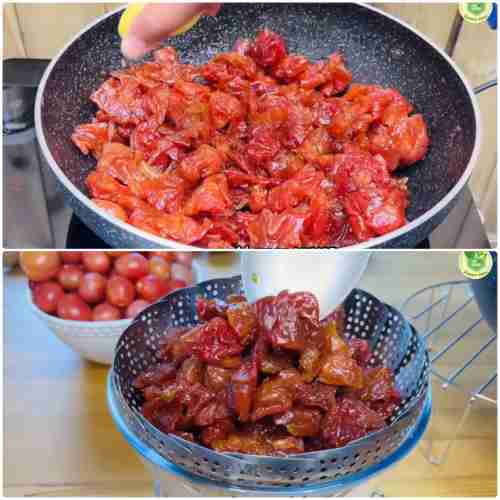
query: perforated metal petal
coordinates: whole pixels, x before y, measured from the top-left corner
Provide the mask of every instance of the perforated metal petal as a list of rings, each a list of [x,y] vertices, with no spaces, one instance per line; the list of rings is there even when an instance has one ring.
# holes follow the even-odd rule
[[[112,391],[121,415],[129,428],[143,443],[174,464],[199,477],[241,487],[259,488],[303,486],[340,480],[361,472],[380,462],[398,449],[420,416],[427,394],[429,375],[429,362],[424,343],[413,328],[399,312],[366,292],[355,288],[344,303],[346,315],[346,336],[367,339],[373,354],[372,363],[385,365],[395,371],[395,383],[402,396],[402,402],[389,419],[390,423],[386,428],[349,444],[345,447],[285,457],[267,457],[238,454],[223,454],[160,431],[143,418],[140,412],[143,396],[131,384],[136,375],[157,361],[155,355],[160,340],[170,327],[193,326],[199,322],[195,305],[197,297],[225,299],[229,295],[243,291],[240,277],[207,281],[191,288],[176,291],[143,311],[138,319],[124,332],[117,345],[112,376]]]

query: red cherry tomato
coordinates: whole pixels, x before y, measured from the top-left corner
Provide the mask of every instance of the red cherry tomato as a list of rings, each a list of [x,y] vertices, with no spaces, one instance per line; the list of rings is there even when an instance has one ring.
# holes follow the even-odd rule
[[[166,280],[170,278],[170,272],[171,264],[160,256],[152,256],[149,261],[149,273],[156,276],[161,279]]]
[[[148,274],[149,267],[148,264],[148,260],[144,256],[139,253],[131,253],[118,257],[114,264],[114,269],[119,275],[132,280],[136,280]]]
[[[107,278],[99,273],[91,272],[83,275],[78,291],[80,297],[88,303],[92,304],[96,304],[100,302],[104,299],[106,292]]]
[[[108,251],[104,252],[111,258],[114,259],[120,257],[120,256],[128,254],[130,252],[124,251]]]
[[[177,262],[174,262],[171,267],[171,278],[175,280],[181,280],[190,285],[194,281],[192,269],[191,268]]]
[[[49,280],[55,277],[61,266],[61,261],[58,252],[26,251],[20,253],[20,266],[29,279],[33,281],[44,281]]]
[[[192,252],[175,252],[175,260],[180,263],[190,268],[192,264],[193,254]]]
[[[52,281],[42,283],[38,283],[33,290],[33,301],[42,311],[51,314],[56,312],[59,300],[63,297],[64,291],[60,284]]]
[[[78,321],[92,321],[92,311],[88,304],[86,304],[76,293],[69,293],[61,297],[57,306],[57,315],[62,319]]]
[[[92,314],[93,321],[112,321],[121,319],[122,315],[120,309],[117,308],[106,302],[105,302],[98,305],[93,309]]]
[[[89,252],[82,252],[82,260],[84,265],[87,270],[91,272],[95,272],[105,274],[109,271],[111,264],[110,258],[105,252],[101,251],[93,251]]]
[[[81,252],[67,251],[60,251],[59,254],[63,263],[68,264],[79,264],[81,261],[82,257]]]
[[[150,302],[146,301],[147,300],[138,299],[133,302],[127,307],[125,315],[128,318],[133,318],[139,315],[144,309],[150,305]]]
[[[168,292],[168,285],[166,281],[161,279],[154,275],[150,274],[137,281],[136,285],[136,289],[139,296],[147,301],[154,302],[163,296]]]
[[[70,291],[77,290],[80,285],[82,279],[84,274],[80,267],[72,264],[67,264],[62,267],[59,272],[57,276],[58,281],[64,289]]]
[[[135,297],[135,292],[134,285],[127,279],[121,276],[112,276],[107,283],[106,293],[107,301],[112,305],[123,308],[132,303]]]
[[[157,256],[162,258],[168,262],[174,262],[176,259],[176,254],[175,252],[165,251],[153,251],[149,253],[152,256]]]

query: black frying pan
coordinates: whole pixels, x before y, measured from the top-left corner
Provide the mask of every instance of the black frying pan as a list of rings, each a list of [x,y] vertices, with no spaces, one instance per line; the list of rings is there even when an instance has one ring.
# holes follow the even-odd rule
[[[449,58],[431,42],[401,22],[371,7],[357,4],[225,4],[216,18],[204,18],[188,33],[170,40],[184,62],[204,63],[216,53],[229,50],[238,37],[254,37],[257,31],[265,26],[286,37],[290,51],[302,53],[314,59],[323,59],[335,51],[343,52],[355,81],[397,88],[424,116],[429,128],[432,143],[428,157],[398,174],[409,178],[411,198],[407,215],[410,222],[402,228],[356,247],[413,247],[425,238],[446,217],[467,181],[477,157],[479,146],[479,124],[477,106],[473,93],[459,70]],[[68,202],[77,214],[95,233],[112,246],[126,248],[154,247],[193,248],[146,233],[97,210],[88,198],[84,181],[96,161],[82,155],[69,139],[75,125],[89,121],[96,110],[89,97],[111,71],[121,67],[120,41],[117,31],[120,11],[102,18],[82,31],[55,58],[47,69],[39,87],[36,105],[36,128],[42,151],[64,189]]]

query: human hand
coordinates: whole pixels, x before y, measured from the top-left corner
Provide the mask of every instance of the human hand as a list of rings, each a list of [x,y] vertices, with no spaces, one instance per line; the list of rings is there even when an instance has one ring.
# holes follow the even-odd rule
[[[166,38],[173,35],[179,29],[187,24],[199,15],[206,15],[213,16],[217,14],[220,9],[220,3],[154,3],[150,4],[146,4],[137,16],[132,21],[131,25],[122,41],[121,48],[123,55],[130,59],[136,59],[140,58],[155,48]]]

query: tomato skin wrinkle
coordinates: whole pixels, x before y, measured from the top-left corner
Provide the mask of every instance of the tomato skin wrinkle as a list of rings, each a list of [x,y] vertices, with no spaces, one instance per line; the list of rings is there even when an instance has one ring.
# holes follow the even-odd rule
[[[94,120],[76,126],[70,138],[83,155],[92,155],[97,161],[96,168],[87,175],[86,184],[92,200],[98,210],[151,234],[186,244],[210,248],[277,248],[344,247],[385,235],[405,225],[410,196],[405,179],[394,175],[395,171],[417,163],[426,156],[431,141],[425,119],[397,89],[354,82],[346,60],[340,52],[334,52],[324,60],[312,61],[299,53],[289,53],[286,41],[276,32],[262,28],[253,39],[237,39],[230,51],[217,54],[205,64],[198,66],[181,63],[173,46],[154,51],[152,61],[113,72],[90,97],[97,108]]]
[[[196,308],[200,323],[192,328],[168,328],[156,354],[159,363],[145,368],[132,383],[143,395],[142,414],[163,432],[187,433],[190,440],[220,452],[233,452],[278,456],[342,447],[385,426],[401,403],[401,396],[396,388],[393,370],[371,361],[371,351],[367,340],[344,337],[345,313],[341,306],[320,322],[318,302],[312,294],[305,292],[291,293],[285,290],[276,295],[263,298],[252,304],[242,296],[230,296],[225,300],[198,298]]]

